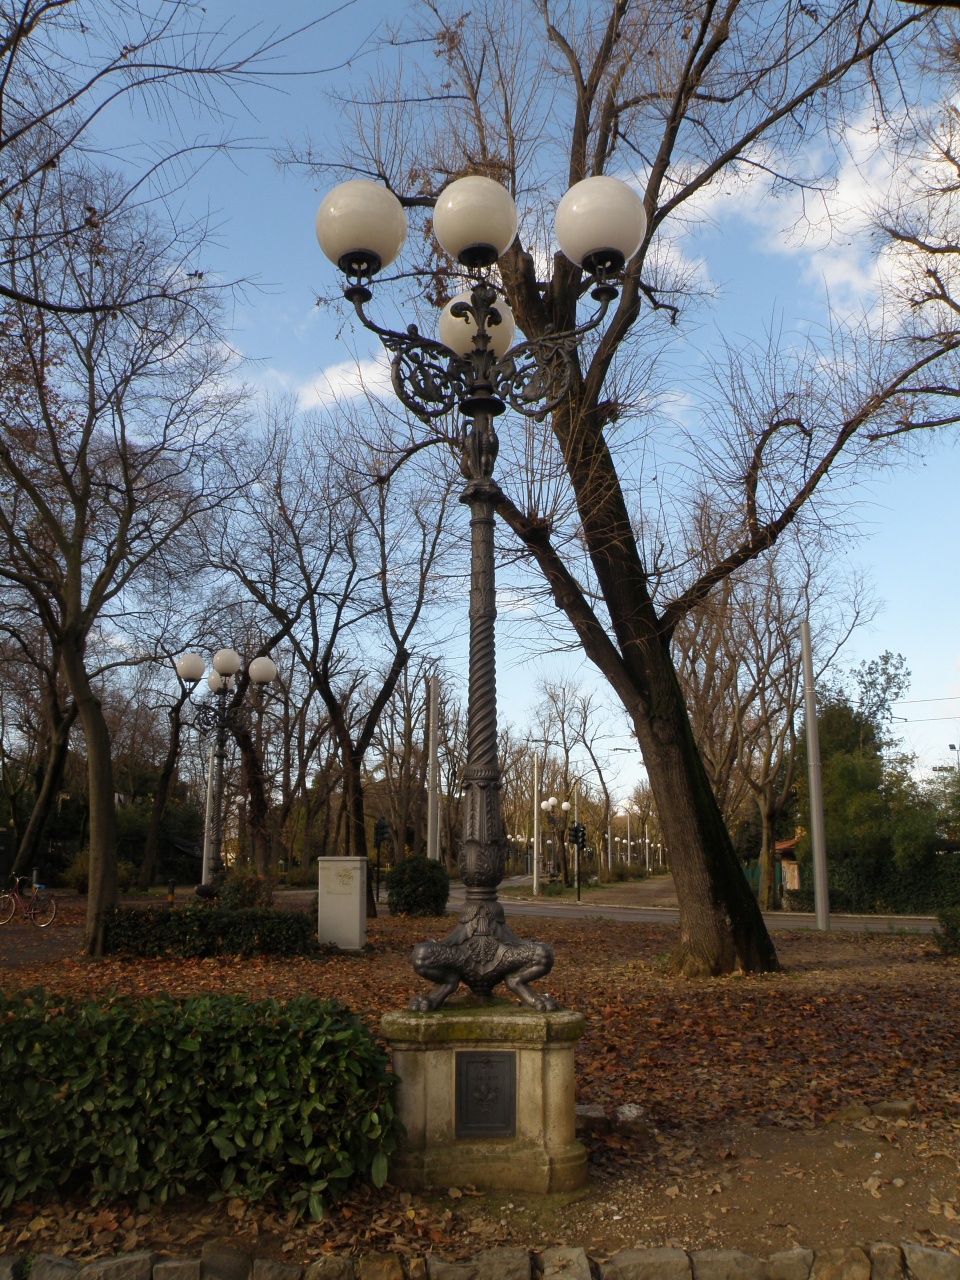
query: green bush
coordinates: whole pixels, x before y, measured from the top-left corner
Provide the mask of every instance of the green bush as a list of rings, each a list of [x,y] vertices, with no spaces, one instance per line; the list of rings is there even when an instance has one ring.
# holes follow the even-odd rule
[[[406,857],[388,873],[386,883],[389,909],[392,915],[421,916],[440,916],[445,913],[449,894],[449,875],[442,863],[430,860],[421,855]]]
[[[85,849],[75,854],[62,877],[63,881],[81,895],[86,895],[88,891],[89,875],[89,851]],[[135,887],[138,879],[138,868],[134,863],[121,859],[117,866],[118,888],[120,892],[127,893]]]
[[[271,878],[260,876],[251,869],[232,868],[226,872],[219,886],[217,902],[220,907],[230,910],[257,909],[266,909],[271,907],[273,899],[273,883]]]
[[[943,955],[960,956],[960,907],[943,908],[938,914],[939,927],[934,936]]]
[[[140,1001],[121,999],[84,1003],[35,991],[0,997],[0,1077],[6,1082],[0,1102],[0,1208],[34,1196],[82,1191],[98,1199],[138,1196],[140,1206],[186,1193],[272,1198],[285,1207],[321,1217],[322,1205],[354,1181],[369,1179],[382,1186],[398,1132],[386,1055],[363,1024],[340,1005],[303,996],[284,1004],[274,1000],[250,1002],[241,997],[207,995],[178,1001],[166,996]]]
[[[137,908],[123,907],[115,909],[105,917],[104,950],[109,953],[146,958],[170,957],[189,958],[223,955],[300,955],[313,953],[318,947],[315,919],[301,912],[280,910],[235,910],[198,905],[179,910],[157,907]]]
[[[643,864],[639,862],[628,863],[620,861],[615,861],[609,875],[610,880],[614,882],[623,882],[636,881],[645,878],[645,872]]]

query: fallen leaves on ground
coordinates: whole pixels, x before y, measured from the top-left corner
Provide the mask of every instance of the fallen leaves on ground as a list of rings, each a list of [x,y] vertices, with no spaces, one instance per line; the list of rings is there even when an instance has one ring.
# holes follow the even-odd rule
[[[639,1103],[659,1133],[653,1149],[643,1139],[615,1133],[589,1140],[595,1172],[605,1176],[646,1168],[671,1203],[703,1160],[685,1136],[728,1121],[809,1131],[849,1103],[915,1098],[925,1125],[950,1137],[941,1144],[955,1151],[960,1122],[960,961],[941,958],[930,938],[903,935],[777,934],[783,973],[688,982],[665,975],[661,961],[678,939],[673,927],[616,921],[512,920],[510,925],[523,937],[546,933],[557,955],[553,974],[539,985],[587,1016],[588,1031],[577,1050],[578,1101],[614,1109],[623,1102]],[[388,1186],[381,1191],[360,1187],[321,1223],[295,1226],[242,1202],[182,1204],[144,1216],[124,1206],[16,1206],[0,1223],[0,1250],[40,1248],[85,1256],[144,1247],[183,1253],[205,1237],[230,1233],[267,1253],[296,1260],[328,1250],[421,1252],[433,1248],[450,1257],[466,1256],[478,1246],[520,1241],[509,1219],[479,1215],[466,1188],[453,1188],[437,1198],[411,1197]],[[302,993],[340,999],[376,1026],[381,1015],[423,988],[408,964],[413,944],[448,930],[450,922],[387,919],[369,922],[370,951],[357,956],[139,961],[47,957],[0,974],[6,989],[41,985],[61,995],[188,996],[209,990],[286,998]],[[719,1153],[704,1194],[721,1196],[723,1153]],[[858,1184],[868,1197],[883,1190],[884,1183],[868,1177]],[[896,1123],[865,1120],[881,1139]],[[954,1202],[939,1215],[953,1223]]]

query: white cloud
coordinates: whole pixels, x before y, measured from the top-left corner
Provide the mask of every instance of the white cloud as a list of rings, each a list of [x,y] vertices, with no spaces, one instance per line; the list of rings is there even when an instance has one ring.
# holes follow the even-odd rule
[[[344,399],[352,399],[362,396],[379,398],[393,395],[390,374],[389,358],[384,354],[373,359],[344,361],[329,366],[296,388],[299,407],[304,410],[319,407],[325,407]]]

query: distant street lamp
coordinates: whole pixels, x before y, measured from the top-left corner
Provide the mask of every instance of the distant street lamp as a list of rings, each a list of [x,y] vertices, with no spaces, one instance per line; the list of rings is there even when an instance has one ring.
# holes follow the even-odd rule
[[[213,701],[201,704],[196,710],[196,724],[204,731],[216,730],[215,749],[215,765],[212,807],[206,818],[211,835],[209,866],[204,865],[203,884],[215,880],[223,871],[222,847],[223,833],[223,798],[227,732],[238,724],[243,713],[241,705],[228,704],[227,695],[235,689],[235,678],[242,666],[240,655],[232,649],[221,649],[213,657],[213,669],[207,677],[208,688],[215,695]],[[177,673],[184,682],[195,687],[204,676],[206,668],[202,657],[194,652],[182,656],[176,664]],[[269,657],[259,656],[248,665],[248,677],[253,684],[262,685],[277,679],[276,664]]]
[[[453,180],[438,197],[433,212],[433,232],[440,246],[469,276],[469,288],[449,301],[438,317],[439,341],[423,336],[413,324],[400,331],[383,328],[364,313],[374,276],[398,257],[407,235],[406,217],[400,201],[382,185],[362,179],[349,180],[328,193],[317,212],[316,232],[322,251],[349,279],[344,294],[362,323],[392,355],[392,386],[403,404],[427,424],[459,408],[467,423],[459,434],[461,472],[467,482],[462,497],[471,514],[471,574],[467,766],[463,777],[468,790],[459,867],[467,898],[455,930],[441,942],[421,943],[413,953],[414,971],[438,984],[428,995],[417,996],[410,1007],[420,1010],[437,1009],[462,982],[483,999],[502,981],[524,1002],[541,1010],[556,1009],[556,1000],[529,987],[553,968],[553,950],[545,943],[521,941],[507,926],[496,889],[503,875],[506,843],[502,823],[497,735],[494,622],[496,617],[494,515],[503,494],[493,475],[499,444],[493,422],[507,407],[540,421],[566,400],[577,376],[576,353],[582,339],[599,328],[618,293],[617,282],[647,233],[643,200],[630,185],[603,175],[577,182],[561,199],[555,218],[559,248],[581,273],[598,310],[589,322],[514,345],[514,316],[503,291],[487,274],[516,238],[519,212],[508,190],[488,177],[473,175]]]

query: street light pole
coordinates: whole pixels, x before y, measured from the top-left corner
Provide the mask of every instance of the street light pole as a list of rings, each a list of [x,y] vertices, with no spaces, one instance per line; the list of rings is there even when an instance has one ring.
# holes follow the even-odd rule
[[[506,189],[490,178],[474,175],[454,180],[436,200],[432,230],[442,249],[468,273],[470,288],[447,302],[439,317],[438,342],[423,336],[414,325],[401,332],[379,326],[363,310],[373,297],[368,283],[400,254],[407,232],[405,211],[394,195],[378,183],[354,178],[327,194],[317,215],[317,236],[324,254],[343,271],[349,282],[344,294],[360,321],[392,355],[392,386],[402,404],[428,424],[458,408],[466,423],[459,434],[461,472],[466,482],[460,499],[470,510],[471,548],[469,681],[465,814],[459,867],[467,898],[456,928],[444,941],[421,943],[414,949],[413,968],[438,986],[410,1003],[418,1011],[437,1009],[462,982],[483,999],[502,981],[524,1002],[542,1011],[557,1008],[557,1001],[529,987],[553,968],[553,951],[546,943],[524,942],[508,929],[496,892],[504,870],[505,844],[501,813],[497,733],[494,626],[496,611],[493,527],[495,508],[505,497],[493,476],[499,445],[494,423],[509,405],[522,415],[542,420],[566,400],[576,372],[576,351],[584,336],[600,327],[619,290],[613,283],[642,243],[647,225],[642,201],[634,189],[615,179],[597,176],[579,182],[564,196],[556,213],[559,248],[591,279],[597,312],[587,324],[512,346],[515,326],[506,298],[487,273],[514,241],[518,225],[517,208]]]
[[[219,879],[224,871],[222,852],[223,838],[223,803],[227,739],[228,731],[242,713],[240,706],[228,704],[227,696],[234,691],[236,677],[242,666],[240,655],[232,649],[221,649],[213,657],[213,669],[207,677],[207,685],[215,700],[202,704],[196,711],[196,725],[203,731],[215,730],[212,789],[208,780],[209,857],[205,854],[202,873],[202,884],[206,885]],[[182,680],[194,689],[204,675],[205,664],[201,655],[187,652],[176,662],[176,669]],[[247,674],[251,683],[261,685],[277,679],[277,668],[271,658],[261,655],[250,663]]]

